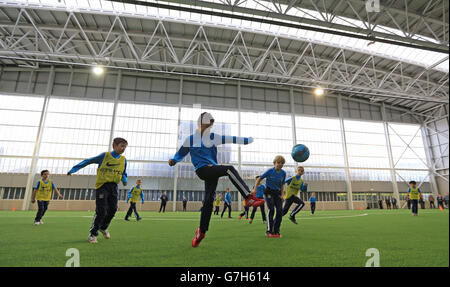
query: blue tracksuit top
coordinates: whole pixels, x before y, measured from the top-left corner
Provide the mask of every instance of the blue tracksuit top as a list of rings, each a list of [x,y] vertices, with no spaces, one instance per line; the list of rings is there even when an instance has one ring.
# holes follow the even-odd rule
[[[280,191],[281,190],[281,186],[284,184],[286,176],[286,172],[282,169],[278,172],[273,168],[269,168],[264,174],[260,176],[261,180],[265,178],[266,178],[266,187],[272,190]]]
[[[195,133],[186,138],[183,144],[175,155],[172,159],[175,163],[182,161],[185,156],[190,152],[192,164],[196,170],[206,165],[217,165],[217,146],[219,145],[228,143],[243,144],[245,145],[253,142],[253,138],[249,138],[232,136],[222,136],[214,133],[210,133],[208,138],[207,133],[205,133],[202,139],[199,129]]]
[[[225,196],[225,202],[229,204],[231,204],[231,194],[230,193],[226,193]]]
[[[261,199],[265,197],[264,196],[265,186],[263,185],[259,185],[257,189],[257,191],[256,196]]]

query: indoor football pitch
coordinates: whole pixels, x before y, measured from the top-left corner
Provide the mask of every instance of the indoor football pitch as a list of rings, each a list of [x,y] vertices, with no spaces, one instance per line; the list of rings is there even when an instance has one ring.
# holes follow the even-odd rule
[[[79,249],[80,266],[177,266],[186,267],[201,266],[205,267],[220,266],[224,267],[253,266],[333,267],[338,266],[364,267],[370,256],[366,256],[366,251],[371,248],[375,248],[379,251],[380,267],[435,266],[449,267],[449,210],[419,210],[418,217],[413,217],[409,210],[317,211],[313,216],[309,211],[301,211],[297,216],[298,226],[289,221],[287,215],[283,219],[281,230],[282,238],[269,238],[264,235],[266,226],[262,222],[259,210],[253,223],[238,218],[238,212],[233,212],[231,219],[213,215],[208,233],[198,248],[191,248],[191,240],[199,223],[200,212],[141,212],[142,221],[137,222],[133,217],[129,223],[123,219],[125,212],[118,212],[110,227],[111,239],[104,239],[100,233],[97,244],[88,244],[87,239],[94,212],[80,211],[76,212],[56,211],[48,210],[43,219],[44,225],[33,226],[34,211],[0,211],[0,266],[64,266],[70,257],[66,256],[66,251],[71,248]]]

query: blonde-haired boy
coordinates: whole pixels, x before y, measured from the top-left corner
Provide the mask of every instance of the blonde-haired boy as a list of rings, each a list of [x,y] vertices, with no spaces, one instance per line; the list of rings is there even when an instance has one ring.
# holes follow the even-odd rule
[[[304,173],[304,167],[298,166],[296,170],[296,175],[286,180],[285,182],[287,185],[284,208],[283,209],[283,216],[287,214],[292,204],[295,203],[297,204],[289,216],[289,220],[296,224],[298,224],[294,216],[303,208],[305,204],[301,198],[297,196],[300,190],[303,192],[307,192],[307,184],[303,182],[302,176]]]
[[[257,193],[257,188],[262,180],[266,178],[265,191],[265,197],[269,211],[268,216],[266,236],[271,237],[281,237],[280,233],[280,229],[283,213],[282,209],[282,205],[284,194],[284,184],[286,177],[286,172],[282,168],[285,163],[284,156],[278,155],[274,158],[273,163],[274,167],[269,169],[257,178],[254,189],[252,193],[255,194]],[[274,221],[275,209],[276,211],[276,216]]]

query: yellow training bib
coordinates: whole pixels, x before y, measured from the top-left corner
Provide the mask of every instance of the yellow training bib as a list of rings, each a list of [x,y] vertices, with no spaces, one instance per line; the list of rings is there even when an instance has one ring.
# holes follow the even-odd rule
[[[40,182],[39,187],[36,192],[36,200],[43,201],[49,201],[51,200],[52,190],[52,182],[50,179],[46,184],[41,178]]]
[[[303,181],[302,177],[298,180],[296,176],[293,176],[291,181],[289,185],[287,187],[285,195],[285,199],[287,199],[292,196],[295,195],[295,197],[298,193],[302,185]]]
[[[102,163],[97,170],[97,174],[95,187],[96,189],[100,188],[104,184],[110,182],[116,183],[116,184],[120,182],[122,178],[122,175],[125,169],[125,157],[121,156],[117,159],[112,156],[110,152],[106,152],[104,157]]]
[[[131,194],[130,202],[138,202],[142,191],[142,187],[138,188],[135,186],[132,191]]]
[[[415,188],[410,188],[410,193],[409,191],[410,197],[408,198],[413,199],[419,199],[420,197],[419,188],[417,187]]]

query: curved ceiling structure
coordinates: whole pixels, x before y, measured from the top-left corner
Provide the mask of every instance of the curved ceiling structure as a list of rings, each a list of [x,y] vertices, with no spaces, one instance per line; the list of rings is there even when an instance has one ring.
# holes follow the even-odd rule
[[[319,86],[336,93],[379,101],[409,109],[415,112],[424,113],[449,103],[448,70],[436,68],[449,60],[447,55],[426,66],[358,50],[317,40],[309,40],[285,34],[264,32],[248,28],[166,16],[156,13],[122,11],[51,4],[32,5],[28,2],[2,0],[0,4],[0,60],[2,65],[37,67],[44,65],[89,66],[98,64],[111,68],[160,73],[184,74],[221,80],[240,80],[312,88]],[[419,7],[411,4],[405,13],[406,20],[392,15],[399,22],[395,24],[383,17],[375,18],[370,22],[374,31],[377,25],[407,29],[414,29],[414,34],[404,35],[403,40],[392,36],[392,40],[438,48],[448,48],[448,23],[442,23],[440,28],[437,22],[422,17],[424,24],[412,26],[409,19]],[[334,9],[322,11],[324,19],[340,17],[364,17],[359,12],[362,1],[320,1],[324,6],[341,3]],[[280,8],[266,13],[283,12],[283,7],[295,6],[311,8],[315,1],[276,1],[286,6],[276,5],[275,1],[266,1]],[[209,4],[240,7],[247,1],[188,1],[198,5]],[[429,3],[427,17],[437,20],[436,4]],[[390,13],[401,13],[391,0],[391,6],[380,6]],[[432,31],[443,28],[443,34],[433,35]],[[322,26],[327,27],[334,19],[328,19]],[[342,9],[351,4],[355,9]],[[404,21],[410,22],[409,27],[404,27]],[[175,0],[164,3],[187,1]],[[314,9],[321,10],[319,5]],[[413,4],[417,1],[407,1]]]
[[[373,0],[366,1],[358,0],[328,0],[324,1],[302,0],[204,0],[200,1],[178,0],[164,0],[155,2],[174,3],[192,7],[213,9],[262,17],[269,19],[275,19],[286,22],[299,23],[349,33],[363,35],[376,41],[377,38],[390,40],[402,44],[409,44],[423,49],[438,50],[448,54],[448,33],[449,29],[448,16],[448,1],[440,0],[421,1],[417,0],[391,0],[387,1]],[[114,2],[133,3],[151,3],[156,1],[146,0],[113,0]]]

